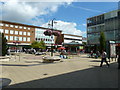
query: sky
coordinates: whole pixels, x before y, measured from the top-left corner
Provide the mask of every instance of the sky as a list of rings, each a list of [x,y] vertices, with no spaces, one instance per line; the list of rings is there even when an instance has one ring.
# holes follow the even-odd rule
[[[1,18],[0,19],[13,22],[21,23],[31,25],[39,26],[49,28],[48,23],[52,24],[51,23],[51,20],[55,19],[54,20],[56,23],[53,24],[54,27],[53,28],[64,31],[63,32],[63,33],[68,34],[80,35],[81,36],[86,37],[86,19],[93,16],[108,12],[114,10],[116,10],[118,7],[118,1],[120,0],[103,0],[103,2],[101,2],[98,0],[92,0],[88,2],[88,0],[84,0],[84,3],[83,0],[51,0],[47,1],[43,0],[29,0],[29,2],[25,0],[2,0],[0,3],[0,14]]]

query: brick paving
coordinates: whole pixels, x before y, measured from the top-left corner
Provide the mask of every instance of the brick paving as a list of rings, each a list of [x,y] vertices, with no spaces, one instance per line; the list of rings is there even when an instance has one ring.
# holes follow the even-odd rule
[[[63,62],[57,61],[53,63],[42,63],[42,56],[38,56],[27,54],[21,54],[20,59],[19,61],[19,56],[16,57],[16,60],[14,55],[12,58],[9,62],[0,62],[1,73],[0,76],[2,78],[6,78],[11,79],[12,82],[10,84],[7,88],[69,88],[67,87],[72,88],[117,88],[118,86],[118,73],[117,64],[115,61],[111,61],[110,63],[110,67],[108,68],[105,64],[103,67],[99,67],[100,63],[100,59],[88,58],[87,59],[87,55],[71,56],[70,57],[72,58],[68,59],[62,59]]]

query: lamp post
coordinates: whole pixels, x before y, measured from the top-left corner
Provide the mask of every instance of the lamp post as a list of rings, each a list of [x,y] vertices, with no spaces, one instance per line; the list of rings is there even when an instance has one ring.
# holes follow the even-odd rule
[[[50,29],[45,31],[44,34],[47,36],[51,36],[52,41],[53,41],[53,34],[55,36],[59,36],[60,34],[60,32],[56,31],[55,32],[53,28],[54,24],[54,23],[58,23],[54,21],[55,19],[55,18],[50,21],[52,22],[47,25],[51,26]],[[53,56],[53,51],[52,42],[51,43],[51,56]]]
[[[50,25],[52,26],[51,31],[52,29],[52,33],[53,33],[53,29],[55,28],[53,28],[54,23],[58,23],[54,21],[55,19],[55,18],[51,20],[51,25],[50,23],[47,25],[51,26]],[[51,56],[53,56],[53,46],[51,41]],[[53,40],[53,34],[51,36],[52,42]]]

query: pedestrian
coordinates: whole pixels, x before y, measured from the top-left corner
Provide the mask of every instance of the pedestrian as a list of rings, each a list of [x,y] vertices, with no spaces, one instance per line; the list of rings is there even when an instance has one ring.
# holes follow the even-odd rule
[[[95,55],[96,58],[100,57],[100,52],[98,50],[96,53],[96,57]]]
[[[10,48],[8,48],[7,53],[9,56],[10,54]]]
[[[63,58],[63,53],[61,49],[60,53],[60,57]]]
[[[66,58],[66,54],[65,56],[66,50],[62,50],[60,54],[61,59],[62,58]]]
[[[107,54],[103,49],[102,54],[101,58],[102,56],[100,67],[102,67],[103,62],[107,62],[106,63],[108,66],[109,68],[109,65],[106,59],[107,55]]]
[[[91,51],[90,56],[93,57],[93,51]]]
[[[119,52],[118,59],[118,69],[120,69],[120,54]]]

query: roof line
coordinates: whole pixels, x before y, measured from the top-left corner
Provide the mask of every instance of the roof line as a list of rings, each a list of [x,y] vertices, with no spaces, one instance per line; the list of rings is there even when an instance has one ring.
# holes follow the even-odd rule
[[[63,34],[68,36],[72,36],[83,37],[78,35],[67,34]]]
[[[19,25],[18,24],[20,25],[32,27],[37,28],[45,29],[49,29],[51,28],[47,28],[38,26],[30,25],[19,23],[13,22],[2,20],[0,20],[0,22],[13,24]],[[54,29],[54,30],[62,32],[62,30],[58,30]]]

